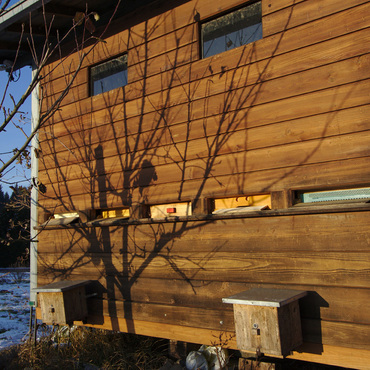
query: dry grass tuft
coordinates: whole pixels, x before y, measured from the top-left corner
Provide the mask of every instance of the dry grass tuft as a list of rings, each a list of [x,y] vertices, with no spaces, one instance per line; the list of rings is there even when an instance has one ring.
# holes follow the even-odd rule
[[[35,369],[113,369],[158,369],[164,364],[167,358],[167,341],[136,335],[126,334],[86,328],[77,328],[70,332],[61,330],[44,336],[34,345],[29,342],[0,352],[0,368],[9,370],[30,368]]]

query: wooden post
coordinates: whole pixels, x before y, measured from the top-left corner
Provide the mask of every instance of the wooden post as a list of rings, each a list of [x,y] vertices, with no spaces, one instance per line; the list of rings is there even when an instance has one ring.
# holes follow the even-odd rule
[[[95,219],[96,217],[96,210],[92,209],[85,209],[87,210],[82,210],[78,211],[79,216],[80,220],[82,223],[86,223],[87,222]]]
[[[294,195],[293,191],[289,190],[285,190],[281,191],[276,191],[271,193],[271,208],[274,209],[285,209],[293,206]]]
[[[177,359],[182,359],[186,357],[188,351],[187,350],[187,343],[185,342],[173,340],[170,340],[169,343],[169,355],[174,358]]]
[[[203,198],[192,199],[192,214],[195,215],[206,215],[210,213],[210,203],[209,199]]]
[[[239,362],[238,367],[239,370],[277,370],[278,368],[277,364],[266,362],[262,362],[259,360],[255,360],[243,358],[239,358]]]
[[[133,219],[137,219],[148,218],[149,216],[149,208],[148,206],[141,203],[135,203],[131,205],[130,210],[130,218]]]

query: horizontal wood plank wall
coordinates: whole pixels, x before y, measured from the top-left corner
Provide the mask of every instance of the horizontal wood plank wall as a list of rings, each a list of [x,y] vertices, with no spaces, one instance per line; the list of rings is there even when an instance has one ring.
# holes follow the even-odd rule
[[[55,147],[44,147],[42,160],[40,164],[45,169],[51,170],[56,167],[55,157],[59,165],[58,172],[65,174],[69,172],[68,178],[72,180],[81,177],[81,170],[83,174],[85,170],[80,163],[87,158],[77,149],[84,145],[99,145],[98,138],[104,135],[105,140],[101,144],[105,159],[119,155],[126,157],[134,147],[139,156],[144,153],[153,157],[152,165],[159,165],[174,162],[174,158],[181,159],[175,147],[171,146],[173,136],[179,139],[176,147],[183,150],[188,135],[191,139],[189,146],[200,149],[189,150],[187,155],[189,160],[198,159],[198,154],[205,155],[201,151],[201,147],[207,147],[207,141],[214,141],[217,135],[216,128],[211,119],[207,126],[208,136],[204,136],[203,121],[192,121],[191,130],[187,129],[187,124],[179,124],[169,129],[165,127],[158,128],[155,132],[144,133],[139,137],[132,135],[114,140],[111,136],[111,132],[104,134],[104,127],[100,129],[85,130],[84,136],[80,133],[73,136],[65,136],[64,142],[54,141]],[[370,113],[370,104],[338,111],[334,113],[323,113],[315,116],[315,126],[308,128],[313,117],[303,118],[258,127],[251,127],[247,130],[239,130],[231,132],[228,139],[229,147],[235,147],[235,153],[244,150],[253,150],[282,145],[303,142],[340,135],[351,134],[358,132],[366,132],[369,125],[366,119]],[[150,149],[146,149],[146,144],[150,139],[163,145]],[[230,148],[226,147],[220,149],[220,154],[230,153]],[[110,167],[110,172],[117,172],[122,170],[118,167],[114,171],[114,167]],[[56,150],[56,155],[46,155],[46,152]],[[105,169],[100,168],[98,173],[103,176]],[[65,149],[64,145],[73,150],[73,154]],[[91,138],[92,134],[98,135],[95,141]],[[266,144],[266,136],[272,137]],[[214,122],[220,118],[213,118]],[[49,171],[50,177],[53,172]],[[114,160],[111,165],[115,165]]]
[[[295,50],[299,50],[307,46],[328,40],[332,40],[339,36],[368,27],[368,18],[359,19],[361,12],[368,12],[368,4],[366,4],[340,12],[329,17],[320,18],[313,22],[303,25],[292,30],[283,31],[283,38],[280,33],[280,38],[273,36],[266,37],[255,44],[259,47],[258,53],[255,51],[254,44],[240,48],[236,51],[231,51],[225,54],[225,59],[220,55],[214,58],[208,58],[198,62],[180,68],[180,71],[185,70],[191,73],[191,79],[203,77],[216,73],[227,71],[232,68],[239,67],[246,63],[249,65],[256,61],[277,56]],[[153,61],[148,57],[151,62],[143,62],[139,64],[144,67],[139,68],[136,73],[136,64],[129,65],[129,69],[134,68],[129,72],[130,81],[142,80],[144,71],[146,80],[149,76],[148,69],[152,67]],[[160,89],[164,89],[162,78],[163,74],[168,76],[167,68],[163,68],[163,62],[156,72],[157,76],[152,77],[155,86]],[[171,77],[171,86],[182,84],[187,81],[179,78],[184,74],[179,74],[176,67],[175,70],[169,73]],[[194,38],[195,26],[184,30],[187,38]],[[167,57],[172,63],[172,69],[176,64],[176,58],[172,55]],[[299,62],[306,61],[306,57],[302,55]],[[308,35],[313,28],[315,29],[315,35]],[[176,57],[179,57],[181,46],[176,52]],[[155,43],[160,43],[165,42],[165,40],[159,39]],[[227,54],[233,54],[232,60],[230,62],[230,55],[227,59]],[[81,73],[86,75],[88,70],[84,69]],[[130,84],[124,89],[131,91]],[[62,76],[61,83],[64,81],[67,76]],[[203,73],[199,75],[199,67]],[[60,84],[56,80],[56,87]],[[119,47],[125,49],[124,45]],[[104,108],[106,105],[106,101],[104,101]],[[118,54],[117,50],[113,55]],[[263,76],[261,70],[259,74]],[[167,34],[162,37],[168,37]],[[311,57],[316,54],[312,53]],[[105,59],[109,56],[105,55]],[[50,88],[54,89],[54,85]],[[55,90],[60,90],[60,87]]]
[[[122,19],[112,26],[121,32],[108,37],[86,59],[71,90],[58,111],[40,131],[39,182],[46,186],[46,192],[40,195],[40,212],[56,213],[170,202],[246,194],[354,186],[370,186],[370,136],[370,3],[366,0],[341,1],[335,0],[262,0],[264,37],[256,42],[203,60],[199,58],[199,22],[245,3],[240,0],[202,0],[185,2],[177,7],[121,30]],[[156,335],[159,323],[180,339],[181,326],[198,329],[206,337],[212,332],[234,333],[232,306],[223,304],[221,298],[254,287],[303,289],[310,292],[301,302],[304,340],[318,345],[369,349],[369,311],[363,309],[369,298],[369,262],[368,211],[277,217],[260,217],[244,219],[95,228],[84,227],[41,231],[38,246],[38,285],[65,279],[94,279],[92,290],[99,295],[89,303],[91,321],[94,316],[97,325],[108,316],[124,321],[128,331],[138,324],[146,334]],[[89,67],[124,52],[128,53],[128,86],[93,97],[88,96]],[[63,69],[58,61],[46,67],[43,110],[55,100],[76,71],[78,55],[72,55],[65,60]]]
[[[248,172],[248,188],[245,187],[245,176],[240,176],[232,182],[229,175],[210,178],[207,182],[207,191],[199,194],[211,198],[224,197],[246,193],[256,194],[271,191],[278,191],[285,188],[290,188],[293,182],[296,189],[316,189],[321,186],[334,188],[351,184],[368,184],[370,179],[368,171],[369,157],[360,158],[316,164],[303,167],[289,167],[282,169]],[[144,199],[153,204],[169,203],[174,202],[173,192],[174,184],[151,185],[144,188],[135,188],[129,196],[125,191],[117,193],[110,186],[109,182],[99,183],[90,182],[88,188],[84,188],[85,193],[61,199],[57,196],[48,198],[39,202],[44,210],[53,213],[67,212],[73,210],[112,208],[119,206],[142,202]],[[176,198],[183,201],[197,199],[198,194],[193,189],[201,189],[204,185],[204,179],[185,181],[181,189],[181,197]],[[54,192],[59,192],[59,184],[49,186]],[[99,186],[107,190],[108,194],[95,191]],[[147,178],[148,183],[154,175],[153,171],[152,176]],[[319,175],[322,183],[316,181]],[[121,183],[125,181],[124,175]]]
[[[83,228],[43,231],[44,235],[39,244],[38,285],[63,279],[92,279],[95,283],[91,289],[99,295],[89,303],[90,315],[110,315],[122,318],[196,327],[234,332],[232,306],[223,304],[222,298],[253,287],[266,287],[302,289],[310,293],[301,302],[305,341],[347,347],[350,330],[356,339],[351,341],[351,347],[365,349],[369,346],[368,330],[370,323],[369,311],[362,309],[369,296],[368,276],[369,256],[368,232],[366,228],[370,212],[349,212],[334,214],[272,217],[181,223],[102,228]],[[333,331],[338,331],[334,338]]]
[[[81,71],[81,85],[68,96],[79,103],[66,104],[53,118],[51,124],[40,133],[43,156],[40,162],[40,181],[48,187],[44,207],[50,208],[50,197],[57,197],[68,208],[72,203],[78,208],[82,201],[87,208],[100,208],[94,200],[87,204],[86,191],[92,199],[102,192],[102,183],[108,182],[105,199],[107,206],[118,206],[129,201],[111,194],[116,191],[132,193],[130,199],[136,202],[150,201],[153,189],[168,183],[174,195],[172,200],[190,198],[182,192],[189,180],[192,187],[201,179],[202,196],[207,197],[214,193],[211,176],[215,178],[236,174],[230,178],[238,181],[229,188],[238,188],[237,194],[256,190],[253,182],[248,182],[250,188],[240,186],[240,179],[256,171],[270,171],[278,168],[285,172],[295,166],[307,166],[306,170],[309,175],[311,165],[327,162],[329,167],[335,162],[369,157],[365,134],[369,130],[368,101],[370,59],[367,48],[370,29],[368,20],[361,16],[370,4],[364,3],[350,7],[339,4],[336,11],[321,17],[315,15],[310,22],[296,21],[294,28],[282,32],[276,52],[271,51],[276,35],[266,37],[251,45],[210,58],[154,74],[141,81],[142,73],[122,90],[117,90],[91,98],[81,98],[82,91],[87,89],[87,68]],[[195,22],[189,27],[181,16],[181,36],[177,31],[174,40],[188,34],[196,41]],[[340,177],[345,185],[368,183],[369,179],[363,173],[347,182],[341,172]],[[149,42],[170,40],[164,44],[172,45],[171,34],[166,26],[166,32]],[[321,30],[309,39],[305,36],[310,26]],[[282,8],[263,17],[270,17],[290,8]],[[339,172],[333,171],[331,183],[338,181]],[[273,182],[264,186],[264,191],[276,189]],[[137,199],[133,197],[138,186],[142,188]],[[343,18],[350,19],[344,26],[339,26]],[[337,25],[327,32],[328,23]],[[290,152],[301,153],[301,157],[291,156]],[[230,55],[236,55],[229,67]],[[327,180],[323,179],[321,185],[327,185]],[[288,187],[300,186],[292,182]],[[153,50],[154,59],[159,54]],[[166,191],[167,201],[172,201]],[[213,155],[212,162],[206,159]],[[146,45],[137,41],[135,45]]]

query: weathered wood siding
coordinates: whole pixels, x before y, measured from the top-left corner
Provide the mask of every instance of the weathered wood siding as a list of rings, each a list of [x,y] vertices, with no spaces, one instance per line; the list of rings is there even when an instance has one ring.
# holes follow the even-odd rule
[[[118,21],[111,35],[89,55],[60,109],[40,132],[41,149],[39,179],[46,187],[46,193],[40,196],[40,210],[52,213],[152,204],[248,194],[272,193],[276,209],[291,205],[277,200],[288,191],[370,185],[370,139],[370,2],[363,0],[312,0],[308,1],[262,0],[263,18],[263,39],[203,60],[199,56],[198,17],[202,20],[245,3],[239,0],[187,1],[163,12],[151,9]],[[369,348],[369,310],[364,309],[369,299],[369,210],[246,218],[233,220],[199,221],[104,227],[86,227],[42,231],[39,240],[39,284],[67,278],[97,280],[98,297],[90,301],[91,315],[123,318],[131,322],[169,324],[173,334],[178,326],[234,332],[232,307],[222,304],[221,298],[255,286],[303,288],[311,293],[302,301],[304,342],[364,350]],[[128,53],[128,86],[90,98],[88,82],[89,66],[124,52]],[[67,59],[68,71],[54,65],[48,66],[45,105],[51,104],[70,78],[78,63],[78,55],[72,55]],[[172,336],[170,332],[152,325],[147,331],[154,335]],[[132,324],[125,329],[134,331]]]

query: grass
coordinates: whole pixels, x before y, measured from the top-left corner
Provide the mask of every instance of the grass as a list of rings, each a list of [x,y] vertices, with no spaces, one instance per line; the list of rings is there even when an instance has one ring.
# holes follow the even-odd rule
[[[77,328],[69,333],[56,332],[45,335],[34,345],[29,342],[6,349],[0,352],[0,368],[9,370],[30,368],[35,369],[113,369],[159,369],[167,359],[167,341],[136,335],[125,334],[86,328]]]

